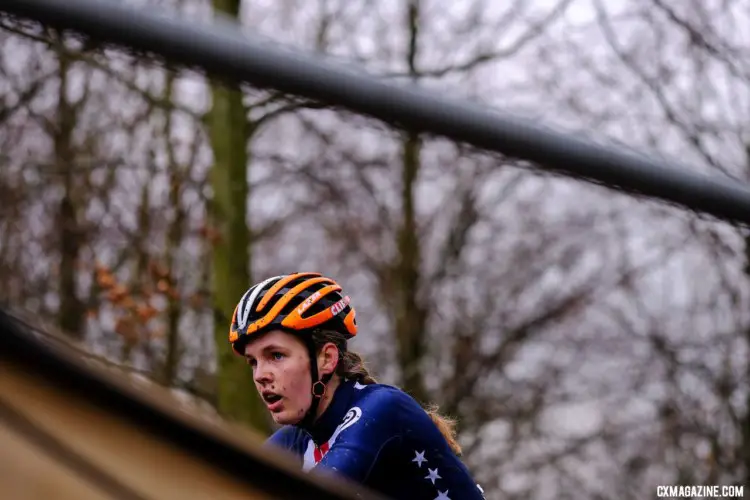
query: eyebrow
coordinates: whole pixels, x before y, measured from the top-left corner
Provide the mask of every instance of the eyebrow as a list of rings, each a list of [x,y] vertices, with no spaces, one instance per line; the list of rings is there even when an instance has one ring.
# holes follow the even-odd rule
[[[263,348],[261,352],[276,351],[276,350],[283,351],[288,350],[284,347],[276,344],[271,344]],[[245,354],[245,357],[248,358],[252,357],[251,355]]]

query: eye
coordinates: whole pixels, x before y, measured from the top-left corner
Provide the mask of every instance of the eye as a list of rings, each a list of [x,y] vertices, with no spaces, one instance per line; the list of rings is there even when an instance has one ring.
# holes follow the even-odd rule
[[[273,359],[278,361],[282,359],[286,356],[282,353],[278,352],[273,352],[272,355]]]
[[[251,358],[246,358],[246,360],[247,364],[254,368],[255,367],[257,363],[255,359]]]

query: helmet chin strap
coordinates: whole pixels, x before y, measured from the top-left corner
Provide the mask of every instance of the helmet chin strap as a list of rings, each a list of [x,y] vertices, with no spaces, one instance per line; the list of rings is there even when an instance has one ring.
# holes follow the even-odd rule
[[[318,408],[321,400],[326,392],[327,384],[332,377],[332,374],[327,374],[319,378],[317,363],[317,358],[315,345],[311,337],[307,337],[305,342],[308,349],[310,360],[312,385],[311,390],[313,396],[311,405],[304,417],[297,425],[300,427],[308,429],[311,428],[315,420]]]

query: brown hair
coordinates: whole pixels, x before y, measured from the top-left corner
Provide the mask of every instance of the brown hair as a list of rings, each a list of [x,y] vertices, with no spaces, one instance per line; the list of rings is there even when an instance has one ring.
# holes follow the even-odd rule
[[[333,343],[339,348],[339,361],[335,373],[341,377],[357,381],[363,385],[376,384],[377,380],[370,374],[361,356],[355,352],[349,351],[346,346],[346,337],[337,331],[317,329],[313,331],[312,339],[319,352],[326,343]],[[457,441],[456,425],[457,420],[440,414],[438,405],[432,403],[425,410],[433,422],[444,437],[454,453],[460,456],[462,452],[461,447]]]

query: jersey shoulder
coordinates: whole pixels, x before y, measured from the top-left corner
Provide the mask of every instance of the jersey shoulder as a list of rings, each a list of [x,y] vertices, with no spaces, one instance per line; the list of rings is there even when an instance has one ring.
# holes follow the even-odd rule
[[[363,385],[355,382],[355,389],[356,393],[355,400],[357,405],[361,407],[366,407],[372,411],[376,411],[385,416],[400,416],[404,410],[409,410],[414,411],[419,410],[424,412],[421,406],[409,395],[398,387],[385,384],[373,384]]]
[[[413,498],[464,498],[472,500],[479,500],[483,498],[481,489],[473,480],[470,472],[451,448],[448,442],[428,412],[411,396],[399,388],[382,384],[374,384],[361,389],[357,404],[362,410],[363,415],[372,415],[377,425],[370,425],[371,433],[375,436],[378,428],[388,428],[388,437],[398,437],[379,478],[400,481],[402,491],[408,491]]]
[[[419,428],[426,425],[433,426],[433,422],[424,408],[410,395],[398,387],[382,384],[358,385],[354,386],[358,392],[356,403],[362,410],[377,418],[397,424],[401,430],[407,431],[411,428]]]

